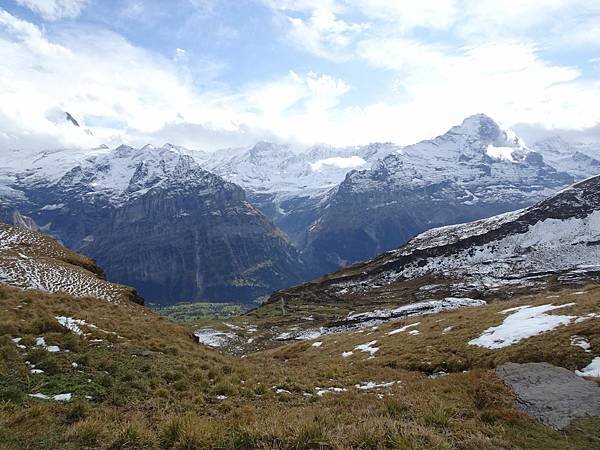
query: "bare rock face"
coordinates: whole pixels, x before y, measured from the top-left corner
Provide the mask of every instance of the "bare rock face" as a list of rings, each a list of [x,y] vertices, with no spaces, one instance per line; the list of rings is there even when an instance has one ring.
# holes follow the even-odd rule
[[[40,179],[20,186],[28,200],[19,203],[19,207],[50,233],[70,248],[93,257],[105,268],[108,279],[134,286],[147,301],[167,303],[183,300],[217,300],[252,301],[277,289],[305,280],[305,268],[296,251],[287,241],[284,235],[258,210],[249,203],[242,188],[203,169],[188,155],[169,145],[159,148],[149,146],[139,149],[123,146],[109,152],[86,158],[54,180]]]
[[[596,383],[581,378],[569,370],[546,363],[529,363],[523,364],[507,363],[497,368],[496,373],[515,392],[519,409],[548,426],[558,429],[565,429],[574,419],[589,416],[600,416],[600,388]]]

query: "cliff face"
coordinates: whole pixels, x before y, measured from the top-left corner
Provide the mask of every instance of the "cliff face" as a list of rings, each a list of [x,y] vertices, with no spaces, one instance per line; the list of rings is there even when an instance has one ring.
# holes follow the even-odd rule
[[[279,288],[301,281],[304,269],[295,251],[278,230],[255,208],[247,202],[242,189],[196,167],[188,167],[180,171],[159,187],[154,188],[114,208],[109,215],[106,226],[101,228],[81,249],[86,253],[93,254],[108,270],[108,276],[135,286],[151,300],[164,300],[178,299],[251,300]]]
[[[255,208],[247,202],[243,189],[199,167],[192,158],[172,147],[135,149],[122,146],[103,156],[88,159],[69,170],[57,180],[48,182],[41,181],[23,187],[29,201],[20,205],[36,222],[71,248],[93,257],[105,268],[109,279],[136,287],[147,300],[164,303],[182,300],[224,300],[251,301],[276,289],[303,281],[305,269],[296,252],[281,233]]]

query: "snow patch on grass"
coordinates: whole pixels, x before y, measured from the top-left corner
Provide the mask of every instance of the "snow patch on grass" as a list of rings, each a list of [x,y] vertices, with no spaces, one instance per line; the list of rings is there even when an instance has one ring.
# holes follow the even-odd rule
[[[197,339],[199,343],[212,347],[221,347],[229,343],[229,342],[237,337],[235,334],[223,332],[210,328],[197,329],[199,330],[194,331],[194,335]]]
[[[378,383],[371,381],[369,381],[365,383],[356,384],[355,386],[357,389],[364,390],[376,389],[387,388],[392,386],[397,383],[400,383],[400,381],[395,381]]]
[[[75,319],[71,317],[61,316],[57,316],[55,317],[59,324],[68,329],[72,332],[78,335],[83,335],[83,331],[82,331],[81,327],[86,326],[90,326],[83,320],[79,319]],[[93,325],[92,328],[96,328]]]
[[[367,343],[359,345],[354,348],[354,350],[363,352],[368,353],[373,356],[379,349],[378,347],[373,347],[377,342],[377,340],[374,340]]]
[[[392,331],[386,334],[390,335],[394,335],[405,331],[409,328],[417,326],[421,323],[420,322],[416,322],[402,327],[398,329]]]
[[[577,370],[575,372],[578,376],[593,377],[600,377],[600,357],[595,357],[588,366],[584,367],[581,371]]]
[[[480,337],[469,341],[469,345],[473,345],[490,349],[497,349],[506,347],[512,345],[525,339],[539,334],[550,331],[562,325],[568,324],[576,318],[576,316],[556,315],[545,314],[547,312],[573,305],[573,303],[558,305],[548,304],[534,307],[528,306],[523,306],[502,311],[502,313],[512,313],[506,317],[501,325],[486,329]]]
[[[49,352],[52,353],[56,353],[60,351],[60,348],[57,346],[48,346],[45,341],[45,337],[37,337],[35,346],[40,347],[45,349]]]
[[[315,387],[316,395],[319,396],[323,396],[324,394],[331,393],[340,393],[347,392],[347,388],[333,387],[325,388]]]
[[[47,395],[40,393],[37,393],[33,394],[29,394],[29,396],[35,398],[44,400],[65,401],[70,401],[72,398],[72,394],[70,393],[59,394],[52,396]]]
[[[465,307],[471,307],[482,306],[487,303],[483,300],[467,298],[447,297],[441,300],[433,300],[415,303],[403,306],[393,309],[385,309],[348,315],[346,319],[350,321],[373,319],[391,319],[399,317],[418,315],[435,314],[440,312],[453,310]]]
[[[572,347],[573,346],[580,347],[580,348],[589,353],[591,350],[591,345],[588,340],[583,337],[575,335],[570,338]]]

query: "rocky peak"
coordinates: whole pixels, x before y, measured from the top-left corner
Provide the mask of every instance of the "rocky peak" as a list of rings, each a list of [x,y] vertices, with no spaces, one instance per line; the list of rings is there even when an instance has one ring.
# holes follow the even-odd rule
[[[465,119],[461,125],[453,127],[448,133],[463,135],[469,135],[485,141],[494,142],[500,137],[502,132],[498,124],[490,117],[484,114],[476,114]]]
[[[376,254],[400,246],[413,236],[430,228],[472,220],[528,206],[573,181],[573,177],[546,164],[542,155],[529,150],[514,133],[502,130],[491,118],[481,114],[466,119],[461,125],[454,127],[444,135],[409,146],[388,155],[374,164],[371,169],[350,172],[337,188],[329,192],[328,197],[321,205],[317,218],[308,228],[305,252],[317,261],[326,261],[330,268],[370,258]]]
[[[130,157],[132,153],[135,149],[133,147],[123,144],[114,149],[111,153],[114,158],[125,158]]]

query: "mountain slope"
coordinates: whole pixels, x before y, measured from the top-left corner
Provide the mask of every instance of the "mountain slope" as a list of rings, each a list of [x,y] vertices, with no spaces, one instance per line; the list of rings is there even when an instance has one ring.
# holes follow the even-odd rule
[[[20,190],[26,199],[15,202],[20,211],[31,217],[44,231],[57,237],[70,248],[94,257],[105,268],[110,279],[135,286],[146,299],[165,303],[181,300],[225,300],[248,301],[304,279],[305,269],[295,250],[261,212],[247,202],[243,189],[203,169],[186,152],[168,145],[161,148],[148,146],[139,149],[123,146],[74,161],[75,165],[66,170],[20,172],[13,187]]]
[[[310,260],[324,261],[330,270],[346,264],[370,258],[379,253],[399,246],[418,233],[430,228],[473,220],[530,205],[573,181],[573,177],[565,173],[560,173],[545,163],[541,155],[526,148],[516,136],[500,129],[494,121],[485,115],[476,115],[465,120],[462,125],[453,128],[442,136],[407,147],[380,160],[372,169],[351,172],[321,206],[319,217],[309,228],[306,246],[303,250]]]
[[[260,209],[279,227],[287,234],[295,245],[300,245],[309,224],[317,218],[319,204],[323,201],[327,193],[341,182],[349,171],[359,168],[368,168],[379,158],[395,151],[399,148],[391,144],[372,144],[367,146],[346,148],[336,148],[322,145],[314,146],[302,152],[292,151],[289,146],[265,142],[260,142],[248,149],[228,149],[198,157],[201,165],[228,180],[242,186],[248,193],[250,201]]]
[[[563,281],[596,278],[600,270],[600,175],[573,185],[528,208],[469,223],[433,229],[419,235],[398,250],[390,251],[371,261],[346,268],[313,282],[275,294],[270,300],[302,298],[306,301],[328,298],[341,300],[354,296],[387,297],[394,288],[412,280],[435,279],[435,283],[423,290],[423,295],[434,294],[437,287],[449,282],[448,293],[459,296],[467,291],[472,295],[481,296],[503,286],[511,286],[531,288],[537,284],[544,285],[554,276]]]
[[[50,292],[62,292],[78,297],[95,297],[114,303],[119,303],[128,300],[140,303],[144,302],[133,289],[107,282],[102,271],[93,260],[73,252],[63,247],[51,238],[36,232],[0,223],[0,283],[5,283],[25,289],[35,289]]]
[[[599,441],[599,418],[581,418],[560,433],[519,413],[511,390],[489,369],[507,360],[525,362],[541,358],[574,371],[587,365],[592,355],[570,343],[570,335],[583,333],[595,350],[600,343],[598,329],[590,321],[572,324],[501,350],[480,348],[466,343],[497,322],[503,308],[516,306],[518,302],[424,317],[416,330],[422,334],[392,333],[399,324],[387,324],[379,329],[326,337],[316,342],[299,342],[241,359],[221,353],[194,342],[190,330],[131,302],[113,304],[93,298],[79,299],[64,295],[22,291],[0,285],[3,312],[0,319],[0,447],[8,449],[39,448],[223,448],[297,449],[326,447],[335,450],[354,448],[376,448],[383,443],[387,448],[590,449]],[[580,305],[565,307],[564,313],[582,315],[594,307],[595,290],[576,297]],[[353,349],[373,340],[378,340],[374,354]],[[537,304],[545,300],[541,298],[525,300]],[[341,353],[355,351],[345,358]]]
[[[596,144],[570,143],[557,136],[544,139],[533,144],[532,149],[542,154],[547,162],[557,169],[568,173],[574,176],[576,180],[584,179],[596,175],[600,173],[600,164],[599,153],[600,147]]]

